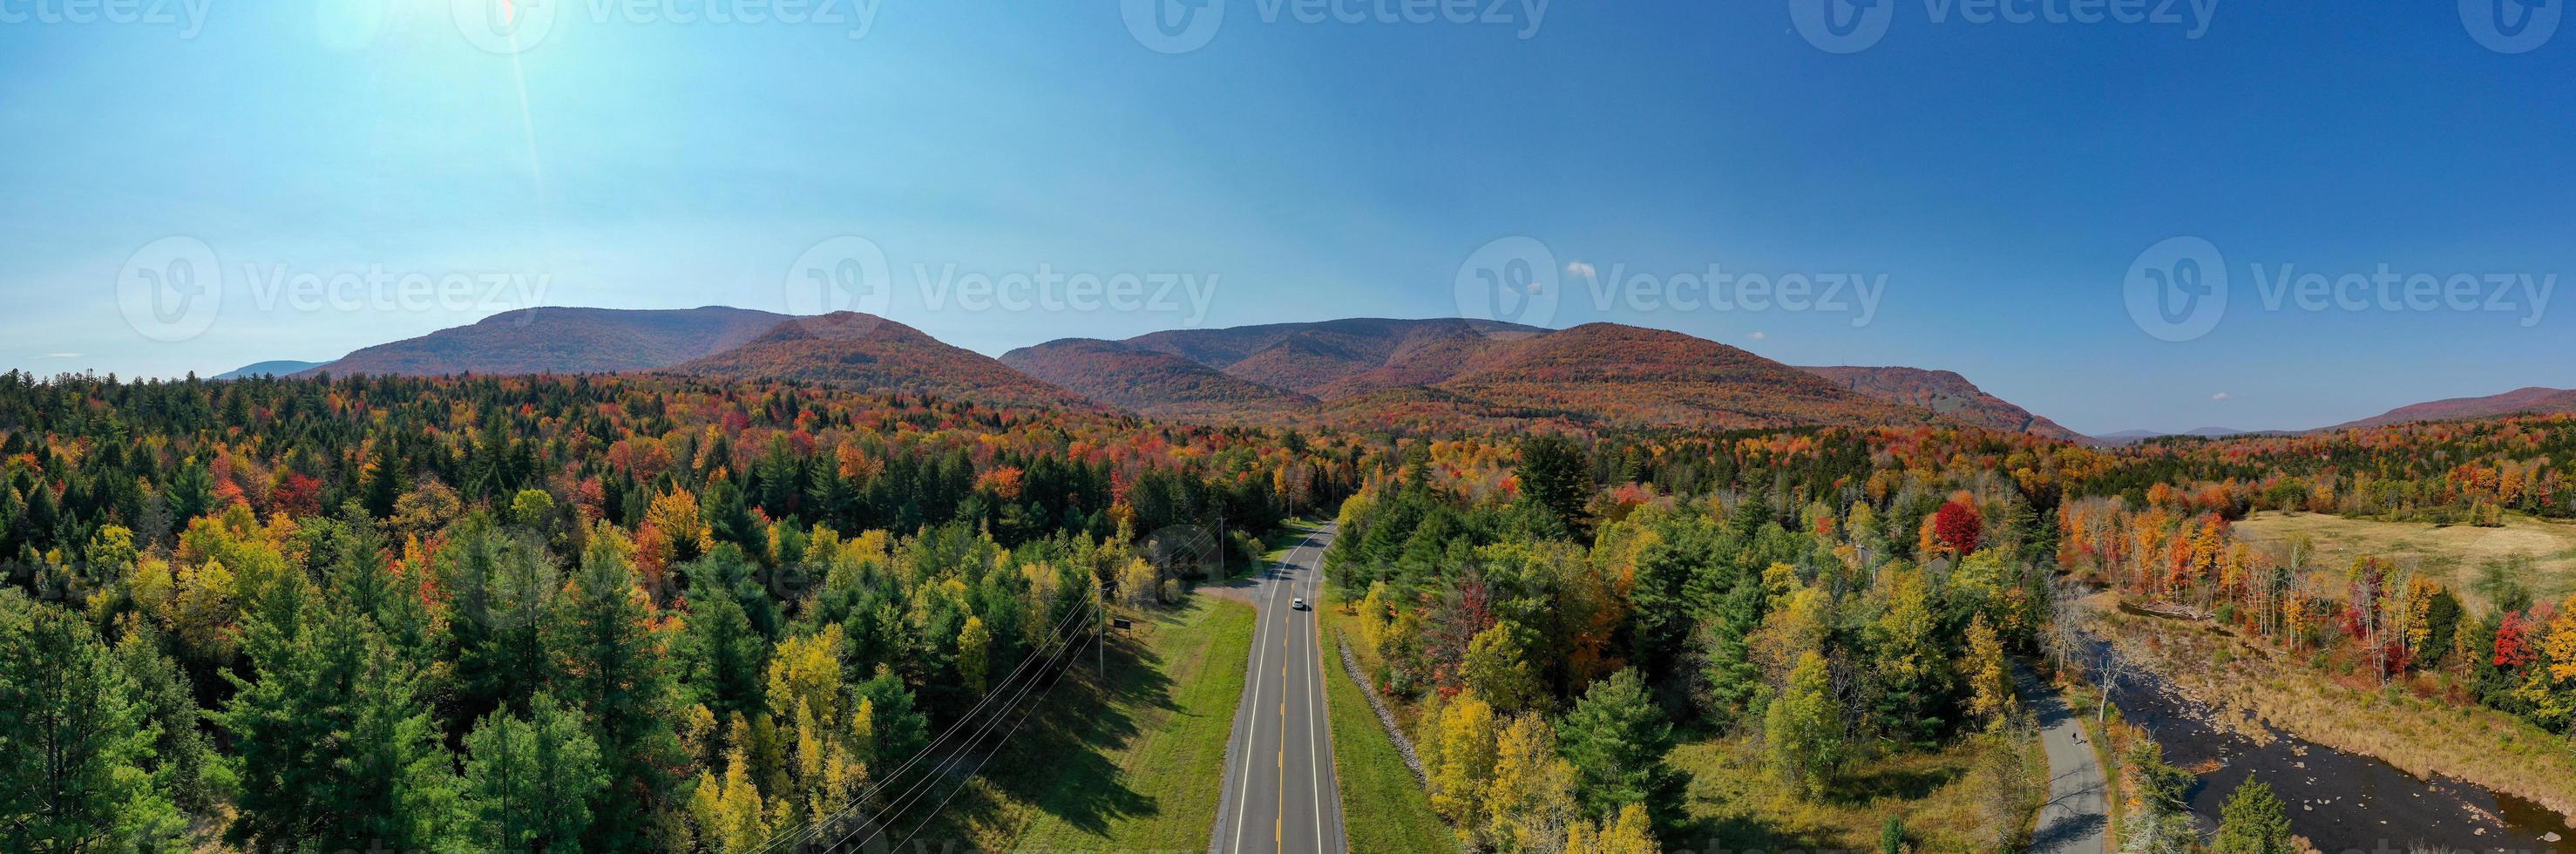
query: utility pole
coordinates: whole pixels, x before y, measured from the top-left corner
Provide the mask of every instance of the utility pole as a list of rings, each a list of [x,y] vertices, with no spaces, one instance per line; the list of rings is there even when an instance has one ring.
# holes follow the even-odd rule
[[[1097,671],[1105,690],[1106,683],[1105,664],[1105,634],[1106,630],[1105,603],[1101,584],[1095,579],[1094,591],[1095,595],[1095,639]]]

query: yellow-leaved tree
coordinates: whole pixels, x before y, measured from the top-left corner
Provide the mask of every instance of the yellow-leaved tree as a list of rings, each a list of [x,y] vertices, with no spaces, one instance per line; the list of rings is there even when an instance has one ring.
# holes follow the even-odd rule
[[[1654,837],[1646,810],[1641,805],[1628,805],[1613,819],[1596,826],[1580,821],[1575,822],[1569,833],[1563,854],[1660,854],[1660,846]]]
[[[1988,624],[1984,614],[1973,617],[1967,633],[1965,655],[1960,663],[1962,675],[1970,690],[1969,710],[1972,716],[1995,726],[2010,715],[2016,704],[2003,646],[1997,632]]]
[[[1462,842],[1474,847],[1476,833],[1490,824],[1485,800],[1494,775],[1497,756],[1497,735],[1492,707],[1471,692],[1460,694],[1441,709],[1434,735],[1439,741],[1437,768],[1425,766],[1430,778],[1434,808],[1458,829]]]
[[[1487,797],[1489,824],[1482,839],[1490,849],[1542,853],[1553,849],[1581,819],[1574,792],[1576,772],[1571,763],[1557,756],[1555,732],[1542,715],[1534,713],[1513,717],[1499,737],[1494,775]]]
[[[728,751],[726,772],[721,779],[702,770],[687,807],[700,845],[706,850],[728,854],[758,850],[765,842],[770,829],[763,800],[752,780],[745,751],[738,745]]]

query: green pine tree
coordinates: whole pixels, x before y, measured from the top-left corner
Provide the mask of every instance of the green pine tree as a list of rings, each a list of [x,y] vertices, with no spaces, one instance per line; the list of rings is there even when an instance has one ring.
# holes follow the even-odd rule
[[[159,732],[136,697],[133,682],[80,616],[53,605],[31,602],[19,590],[0,592],[0,833],[10,851],[154,850],[172,846],[186,825],[174,806],[161,794],[147,770]]]
[[[543,852],[576,852],[591,824],[592,806],[610,783],[596,742],[590,737],[578,712],[541,693],[531,701],[531,713],[526,719],[500,710],[483,719],[466,739],[469,756],[465,776],[465,800],[472,819],[474,844],[488,850]]]
[[[454,844],[456,782],[453,765],[420,692],[421,672],[417,662],[395,649],[373,622],[345,603],[327,601],[299,572],[271,578],[255,596],[242,647],[253,674],[247,679],[227,673],[238,690],[217,718],[238,749],[241,792],[236,802],[239,815],[228,832],[236,843],[256,842],[260,847],[426,850]]]
[[[2216,854],[2289,854],[2292,850],[2290,829],[2285,807],[2267,784],[2249,778],[2237,788],[2222,808],[2220,827],[2211,849]]]
[[[1589,815],[1615,817],[1622,806],[1643,804],[1665,816],[1677,777],[1665,760],[1673,742],[1669,724],[1652,701],[1640,676],[1631,668],[1593,685],[1563,721],[1559,729],[1561,752],[1578,772],[1578,795]]]
[[[673,725],[682,710],[676,660],[665,651],[671,641],[656,609],[638,584],[623,541],[612,529],[595,535],[568,590],[550,613],[543,639],[551,665],[551,689],[586,710],[590,733],[604,756],[610,784],[597,805],[585,849],[605,851],[640,850],[653,847],[657,815],[671,807],[684,755]]]

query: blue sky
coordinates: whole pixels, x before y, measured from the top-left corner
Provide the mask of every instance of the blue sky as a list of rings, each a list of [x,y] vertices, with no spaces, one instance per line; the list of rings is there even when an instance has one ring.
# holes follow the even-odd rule
[[[2450,4],[2215,4],[2197,38],[2189,3],[2171,4],[2181,23],[1979,23],[1959,0],[1887,0],[1884,36],[1856,54],[1822,51],[1793,26],[1792,2],[1507,4],[1498,22],[1404,22],[1398,0],[1340,3],[1355,21],[1299,21],[1296,3],[1233,0],[1203,46],[1168,54],[1131,33],[1119,3],[837,0],[814,22],[686,20],[702,0],[559,0],[551,25],[512,54],[478,48],[446,0],[167,1],[166,21],[63,21],[64,0],[0,0],[0,230],[0,366],[175,376],[275,358],[320,359],[524,305],[805,307],[796,271],[847,255],[851,236],[880,251],[885,314],[986,354],[1066,335],[1119,337],[1190,325],[1473,313],[1457,282],[1488,244],[1541,248],[1557,287],[1548,326],[1607,320],[1688,331],[1796,364],[1900,364],[1949,369],[2076,430],[2316,427],[2421,400],[2576,381],[2576,292],[2536,310],[2532,291],[2576,262],[2576,22],[2522,54],[2491,50]],[[2176,343],[2151,336],[2123,299],[2142,252],[2178,236],[2205,239],[2231,283],[2225,314],[2207,334]],[[223,281],[202,329],[150,336],[120,306],[119,289],[207,256]],[[2275,280],[2377,272],[2475,282],[2475,302],[2306,307]],[[1699,301],[1710,266],[1730,276],[1872,283],[1879,296],[1839,310]],[[1072,307],[971,297],[976,279],[1017,284],[1047,275],[1140,283],[1140,292]],[[721,12],[776,5],[712,0]],[[298,280],[332,298],[298,300]]]

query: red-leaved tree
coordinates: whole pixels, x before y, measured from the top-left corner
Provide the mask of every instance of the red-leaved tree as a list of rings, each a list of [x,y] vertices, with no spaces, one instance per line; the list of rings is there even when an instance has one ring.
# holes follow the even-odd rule
[[[1957,555],[1965,556],[1976,551],[1981,538],[1983,522],[1981,514],[1971,502],[1955,498],[1940,507],[1934,516],[1934,532],[1939,544]]]

